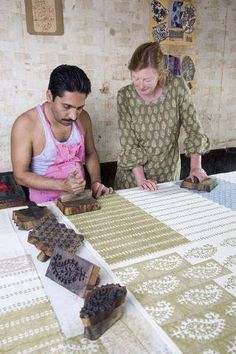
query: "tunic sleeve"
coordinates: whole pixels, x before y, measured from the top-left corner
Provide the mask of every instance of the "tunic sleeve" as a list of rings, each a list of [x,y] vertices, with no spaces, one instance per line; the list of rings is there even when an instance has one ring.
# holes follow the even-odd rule
[[[209,151],[210,147],[210,142],[208,137],[203,131],[200,123],[197,117],[196,110],[192,100],[190,92],[183,78],[178,78],[179,80],[178,92],[179,98],[179,110],[181,123],[186,133],[186,137],[183,142],[184,146],[184,151],[187,156],[194,154],[204,154]]]
[[[147,161],[147,155],[144,148],[140,146],[139,139],[137,136],[130,112],[129,111],[129,98],[125,95],[129,94],[124,88],[118,92],[117,100],[118,120],[119,131],[120,135],[120,140],[121,150],[118,157],[118,164],[121,168],[126,170],[130,170],[138,166],[143,166]]]

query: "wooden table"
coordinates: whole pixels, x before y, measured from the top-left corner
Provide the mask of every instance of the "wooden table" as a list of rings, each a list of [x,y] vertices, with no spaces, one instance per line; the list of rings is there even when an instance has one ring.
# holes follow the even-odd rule
[[[234,353],[236,345],[236,172],[216,175],[218,186],[211,192],[197,192],[181,189],[178,183],[168,183],[160,185],[158,191],[152,193],[143,191],[137,188],[119,191],[113,196],[101,200],[102,210],[66,218],[52,202],[47,205],[56,214],[59,220],[83,233],[86,240],[78,255],[101,267],[101,284],[118,282],[129,289],[124,316],[98,340],[93,342],[83,338],[83,326],[79,316],[80,308],[84,305],[82,299],[45,277],[48,264],[39,262],[36,257],[38,252],[34,247],[26,242],[28,232],[18,230],[11,220],[12,209],[0,210],[0,268],[1,276],[0,299],[1,327],[0,348],[5,352],[15,353],[32,348],[39,353],[49,353],[52,348],[58,353],[152,353]]]

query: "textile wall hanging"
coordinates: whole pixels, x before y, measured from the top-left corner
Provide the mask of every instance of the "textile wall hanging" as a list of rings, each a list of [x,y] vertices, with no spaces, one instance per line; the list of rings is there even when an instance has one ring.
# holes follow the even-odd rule
[[[150,0],[150,28],[152,39],[156,41],[161,42],[168,45],[170,44],[179,45],[192,45],[195,40],[195,33],[196,11],[196,0],[184,0],[180,1],[168,0],[160,0],[162,1]]]
[[[27,30],[30,34],[41,35],[62,35],[64,32],[63,21],[63,17],[62,0],[25,0]]]
[[[195,68],[195,58],[193,55],[183,54],[178,54],[170,55],[170,54],[164,56],[165,62],[165,68],[172,72],[175,75],[182,75],[185,80],[186,81],[189,88],[194,91],[195,89],[195,82],[194,78],[196,69]]]

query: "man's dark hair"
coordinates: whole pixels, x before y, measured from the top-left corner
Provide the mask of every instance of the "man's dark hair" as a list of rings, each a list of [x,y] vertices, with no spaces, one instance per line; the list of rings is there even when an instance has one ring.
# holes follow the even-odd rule
[[[76,66],[63,64],[57,67],[51,72],[48,88],[51,92],[54,100],[56,96],[62,97],[65,91],[74,92],[78,92],[83,93],[87,95],[91,92],[91,83],[89,79],[83,70]]]

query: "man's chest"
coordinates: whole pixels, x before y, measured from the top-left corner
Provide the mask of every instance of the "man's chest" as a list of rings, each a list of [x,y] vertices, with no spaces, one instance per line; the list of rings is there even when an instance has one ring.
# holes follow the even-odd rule
[[[46,130],[41,126],[39,126],[37,130],[36,128],[33,136],[32,143],[33,156],[36,156],[42,153],[46,146],[50,146],[55,149],[55,145],[59,142],[60,143],[67,142],[69,139],[72,133],[72,128],[71,126],[67,127],[63,127],[59,129],[54,127],[55,128],[46,129]]]

